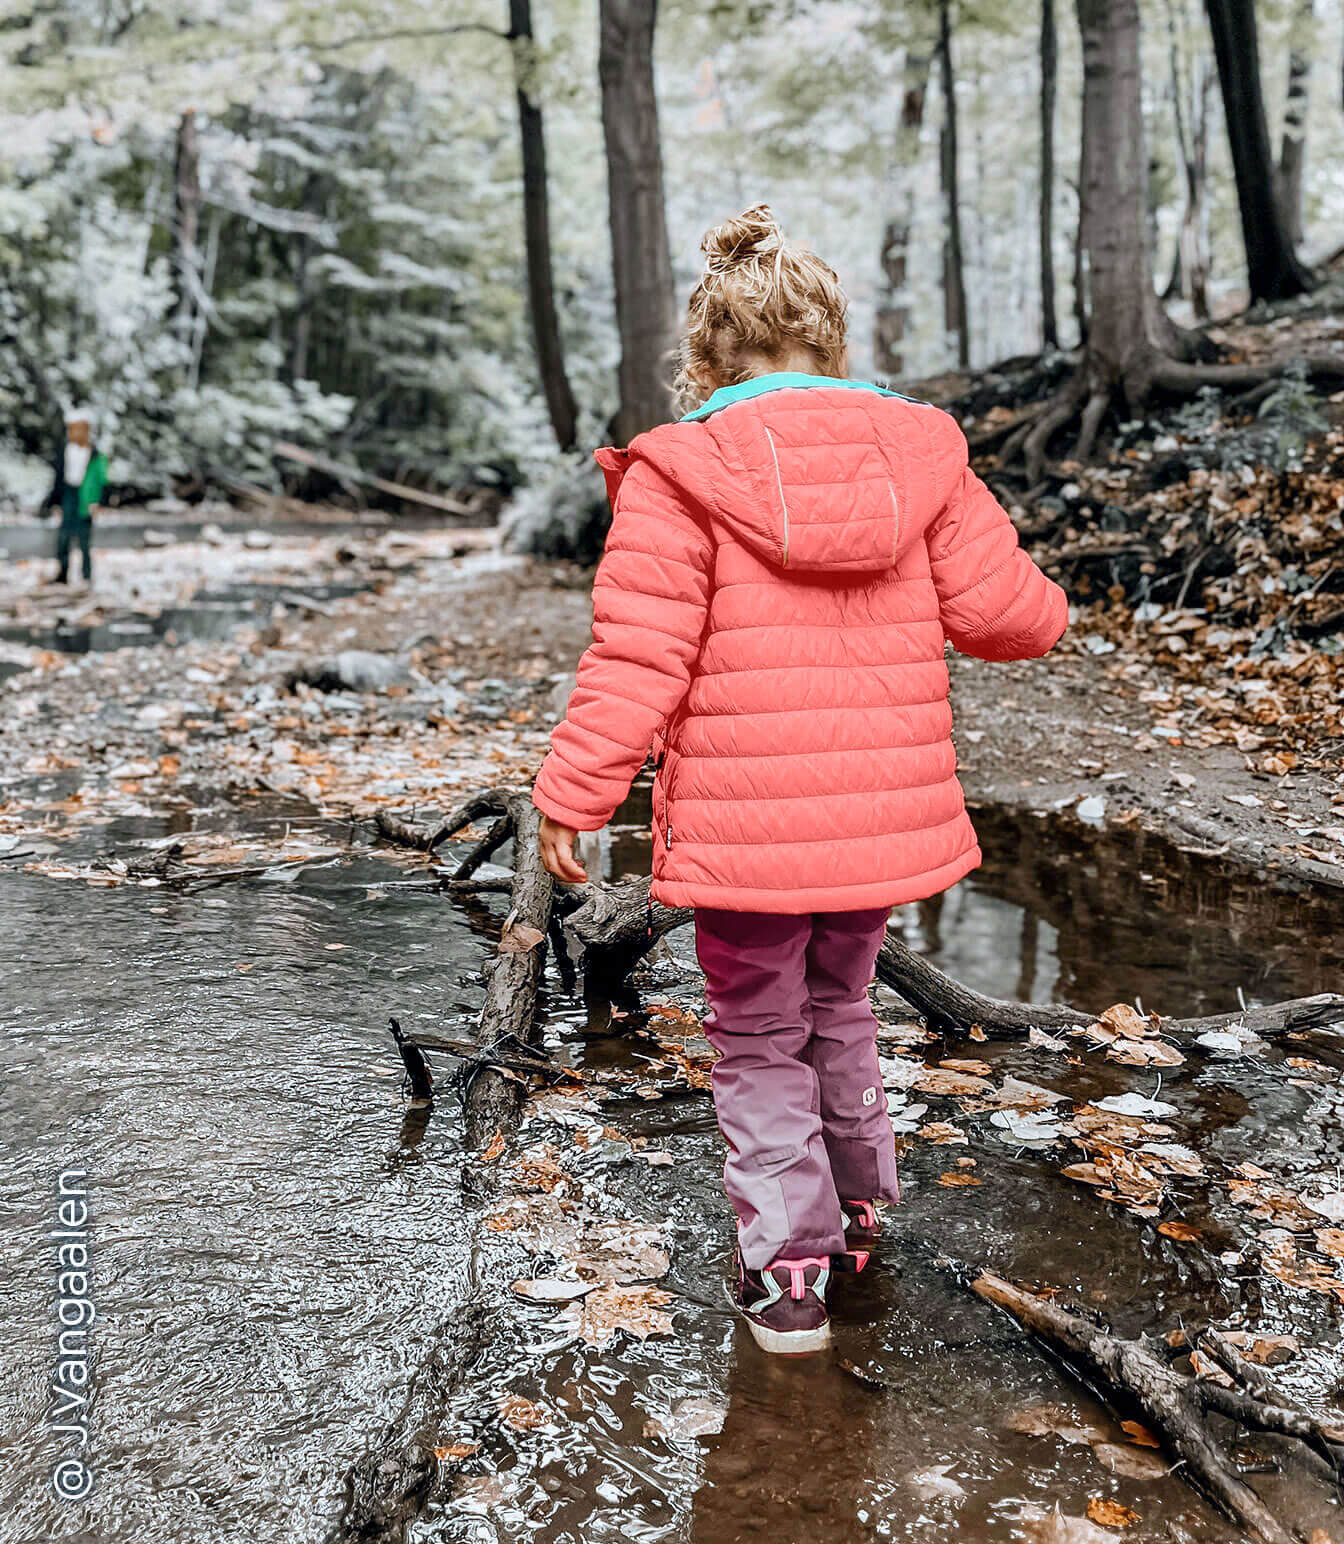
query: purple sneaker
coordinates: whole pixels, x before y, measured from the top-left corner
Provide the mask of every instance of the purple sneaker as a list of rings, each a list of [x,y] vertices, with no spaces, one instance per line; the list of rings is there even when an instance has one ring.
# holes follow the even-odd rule
[[[830,1265],[836,1272],[857,1273],[865,1268],[876,1246],[880,1231],[880,1224],[872,1200],[848,1200],[842,1198],[840,1203],[845,1233],[845,1250],[831,1256]]]
[[[739,1252],[736,1257],[736,1289],[729,1294],[735,1306],[745,1319],[756,1343],[765,1351],[785,1355],[809,1354],[824,1349],[830,1342],[830,1324],[825,1298],[832,1263],[826,1258],[777,1259],[760,1272],[746,1269]]]

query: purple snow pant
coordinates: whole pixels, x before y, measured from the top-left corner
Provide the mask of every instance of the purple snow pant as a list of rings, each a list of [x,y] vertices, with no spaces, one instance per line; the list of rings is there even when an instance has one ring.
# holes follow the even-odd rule
[[[876,1025],[867,994],[889,909],[790,915],[696,909],[696,948],[711,1011],[705,1022],[707,1037],[720,1055],[712,1076],[716,1116],[729,1150],[723,1178],[739,1222],[739,1240],[745,1267],[760,1270],[778,1258],[825,1256],[844,1248],[840,1200],[899,1200],[893,1132],[886,1108],[876,1048]]]

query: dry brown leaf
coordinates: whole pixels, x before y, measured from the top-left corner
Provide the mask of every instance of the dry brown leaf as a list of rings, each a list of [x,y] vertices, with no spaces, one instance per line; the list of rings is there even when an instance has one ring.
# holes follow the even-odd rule
[[[1129,1038],[1140,1038],[1153,1033],[1160,1022],[1156,1015],[1146,1018],[1130,1005],[1121,1003],[1112,1006],[1099,1016],[1100,1023],[1117,1034]]]
[[[947,1188],[966,1187],[977,1187],[982,1185],[983,1181],[978,1178],[963,1171],[949,1171],[941,1174],[937,1182]]]
[[[992,1070],[990,1064],[980,1059],[946,1059],[939,1063],[939,1067],[952,1071],[965,1073],[979,1077],[988,1077]]]
[[[1190,1224],[1179,1220],[1163,1221],[1158,1226],[1159,1233],[1181,1242],[1193,1242],[1202,1236],[1201,1231]]]
[[[969,1030],[969,1037],[973,1042],[982,1043],[987,1041],[988,1037],[982,1027],[978,1025],[972,1025]]]
[[[1085,1184],[1101,1186],[1109,1183],[1109,1178],[1092,1162],[1081,1162],[1063,1167],[1060,1172],[1065,1177]]]
[[[1110,1044],[1105,1053],[1107,1058],[1126,1065],[1141,1066],[1155,1065],[1162,1066],[1176,1066],[1184,1063],[1186,1058],[1174,1047],[1155,1037],[1141,1040],[1119,1039]]]
[[[969,1140],[961,1128],[946,1122],[931,1122],[919,1128],[918,1135],[924,1140],[937,1145],[964,1144]]]
[[[515,923],[504,931],[499,944],[499,953],[519,953],[528,952],[542,942],[545,936],[544,932],[527,924]]]
[[[502,1129],[497,1129],[487,1147],[481,1155],[481,1163],[492,1163],[501,1155],[505,1148],[506,1143]]]
[[[1344,1261],[1344,1229],[1332,1228],[1322,1228],[1315,1231],[1316,1246],[1320,1252],[1334,1259]]]
[[[1160,1442],[1146,1426],[1136,1420],[1126,1420],[1121,1422],[1121,1428],[1135,1445],[1155,1449],[1160,1447]],[[1172,1341],[1168,1338],[1170,1344],[1184,1344],[1183,1332],[1175,1331],[1171,1333],[1181,1337],[1179,1342]]]
[[[1130,1527],[1139,1520],[1139,1514],[1132,1509],[1116,1501],[1106,1498],[1094,1497],[1088,1502],[1087,1515],[1090,1520],[1109,1528],[1122,1529]]]

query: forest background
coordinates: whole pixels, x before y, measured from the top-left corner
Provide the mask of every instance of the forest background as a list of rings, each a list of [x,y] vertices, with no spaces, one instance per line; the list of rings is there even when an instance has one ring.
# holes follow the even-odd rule
[[[600,493],[585,452],[667,414],[658,386],[706,225],[761,198],[838,268],[852,301],[853,373],[901,382],[1081,343],[1093,287],[1079,221],[1083,64],[1079,18],[1123,51],[1131,11],[1139,29],[1146,260],[1176,322],[1218,318],[1307,288],[1298,265],[1328,262],[1344,231],[1344,26],[1338,6],[1305,0],[1199,6],[1184,0],[1088,7],[882,0],[663,0],[455,0],[447,7],[397,0],[331,9],[279,0],[233,6],[94,0],[48,5],[6,0],[0,33],[0,498],[30,508],[41,497],[66,406],[91,402],[125,498],[259,487],[322,494],[321,479],[273,450],[289,440],[343,464],[425,490],[531,489],[514,518],[529,539],[584,555]],[[1248,272],[1246,231],[1256,220],[1257,174],[1290,243],[1289,267]],[[1254,139],[1258,113],[1268,140],[1236,169],[1229,125]],[[1215,41],[1234,53],[1220,88]]]

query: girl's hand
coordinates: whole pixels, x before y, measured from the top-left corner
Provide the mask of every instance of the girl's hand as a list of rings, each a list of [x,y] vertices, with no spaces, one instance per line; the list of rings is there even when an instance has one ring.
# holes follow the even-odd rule
[[[583,883],[587,881],[587,872],[574,856],[574,845],[578,832],[574,829],[565,826],[543,815],[539,831],[539,848],[544,867],[556,878],[567,883]]]

